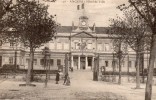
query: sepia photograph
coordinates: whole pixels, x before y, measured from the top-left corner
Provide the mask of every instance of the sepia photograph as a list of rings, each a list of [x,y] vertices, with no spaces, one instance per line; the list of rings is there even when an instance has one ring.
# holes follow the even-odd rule
[[[0,0],[0,100],[156,100],[156,0]]]

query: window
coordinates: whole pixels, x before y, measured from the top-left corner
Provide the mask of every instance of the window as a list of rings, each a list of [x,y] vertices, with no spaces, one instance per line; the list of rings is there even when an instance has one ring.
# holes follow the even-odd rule
[[[105,43],[105,51],[109,51],[110,49],[110,47],[108,43]]]
[[[54,60],[52,59],[51,58],[49,64],[50,62],[50,66],[53,66],[54,64]]]
[[[80,49],[80,46],[81,44],[77,42],[75,42],[75,49]]]
[[[44,59],[40,59],[40,65],[44,65]]]
[[[57,59],[57,66],[61,65],[61,59]]]
[[[132,61],[128,61],[128,67],[132,67]]]
[[[125,61],[122,61],[122,66],[125,67]]]
[[[57,45],[57,49],[61,50],[62,49],[62,45],[61,42],[58,42]]]
[[[115,67],[116,63],[115,59],[113,62],[112,60],[112,67]]]
[[[37,65],[37,59],[34,59],[34,63],[33,61],[34,65]]]
[[[9,64],[13,64],[13,57],[9,57]]]
[[[108,61],[105,61],[105,66],[108,67]]]
[[[88,49],[92,49],[92,43],[88,43],[87,46]]]
[[[30,60],[28,59],[26,59],[26,63],[29,64]]]
[[[88,66],[92,66],[92,58],[89,57],[88,60]]]
[[[64,50],[68,50],[69,48],[69,43],[64,43]]]
[[[14,40],[10,41],[10,47],[13,47],[14,45],[14,41],[12,41]]]
[[[101,51],[102,49],[102,43],[98,43],[97,48],[97,49]]]

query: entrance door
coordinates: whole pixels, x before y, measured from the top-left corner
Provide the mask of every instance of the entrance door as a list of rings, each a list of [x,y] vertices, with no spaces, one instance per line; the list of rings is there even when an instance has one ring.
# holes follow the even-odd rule
[[[80,69],[85,69],[85,57],[81,57],[80,60]]]

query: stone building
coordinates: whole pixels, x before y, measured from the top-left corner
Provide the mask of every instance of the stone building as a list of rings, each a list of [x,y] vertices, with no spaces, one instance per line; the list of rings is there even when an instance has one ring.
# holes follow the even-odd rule
[[[62,26],[58,27],[57,32],[57,33],[53,39],[53,40],[41,47],[37,49],[36,50],[34,57],[34,69],[44,69],[43,64],[43,57],[42,50],[45,46],[50,48],[50,69],[55,70],[57,70],[59,65],[65,65],[65,54],[70,54],[70,62],[72,68],[73,66],[74,70],[77,70],[81,69],[84,70],[89,69],[89,70],[93,68],[94,63],[94,59],[98,54],[100,58],[99,63],[99,67],[103,66],[107,66],[107,70],[112,70],[112,67],[113,59],[115,59],[115,65],[117,69],[115,70],[118,70],[118,63],[117,59],[113,55],[113,45],[112,43],[113,39],[108,36],[107,31],[110,27],[96,27],[96,23],[91,26],[89,26],[88,21],[89,21],[87,16],[80,16],[79,19],[79,24],[75,26],[74,25],[74,21],[71,26]],[[15,49],[17,52],[17,63],[20,67],[21,68],[27,69],[29,62],[29,49],[23,47],[22,43],[19,44],[18,43],[16,47],[11,41],[10,43],[2,44],[0,46],[0,66],[2,66],[5,64],[14,64],[15,57]],[[127,71],[129,64],[129,70],[131,71],[135,71],[135,53],[132,49],[128,48],[127,55],[126,54],[124,60],[122,63],[122,69],[123,71]],[[143,56],[145,56],[144,63],[145,67],[147,67],[148,58],[148,53]]]

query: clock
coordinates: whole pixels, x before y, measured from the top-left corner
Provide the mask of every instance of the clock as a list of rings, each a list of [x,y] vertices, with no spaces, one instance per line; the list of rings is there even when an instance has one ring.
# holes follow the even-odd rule
[[[85,20],[84,22],[83,20],[81,24],[83,25],[81,26],[83,26],[87,25],[86,24]]]

